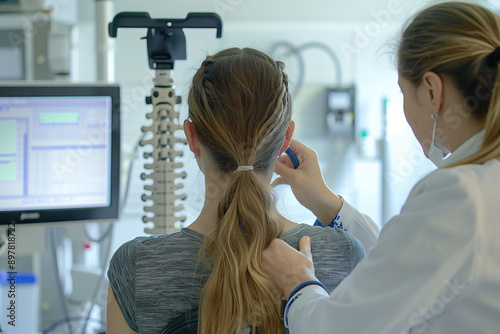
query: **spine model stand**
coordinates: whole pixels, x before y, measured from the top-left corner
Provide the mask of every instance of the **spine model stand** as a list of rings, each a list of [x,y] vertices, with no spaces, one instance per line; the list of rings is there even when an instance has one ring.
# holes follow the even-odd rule
[[[149,145],[153,148],[152,152],[145,153],[144,157],[153,161],[144,165],[145,169],[150,170],[149,174],[143,173],[140,177],[144,180],[152,180],[152,184],[148,184],[143,187],[148,192],[142,196],[142,201],[152,201],[153,205],[143,207],[146,214],[143,218],[144,223],[153,223],[153,227],[144,229],[146,233],[155,234],[171,233],[179,229],[175,223],[185,221],[185,216],[179,216],[175,214],[185,208],[181,205],[177,205],[178,200],[184,200],[187,196],[175,193],[183,187],[183,183],[175,183],[175,179],[186,178],[186,172],[175,172],[184,166],[181,162],[176,162],[176,157],[182,156],[183,151],[176,149],[176,144],[187,144],[186,139],[175,137],[175,131],[184,129],[179,120],[179,113],[175,109],[175,105],[180,103],[180,96],[176,96],[171,75],[174,67],[174,60],[186,60],[186,43],[183,28],[217,28],[217,38],[221,38],[222,28],[222,23],[219,16],[213,13],[191,13],[184,19],[152,19],[148,13],[136,12],[123,12],[116,15],[109,25],[109,33],[111,37],[116,37],[118,28],[147,28],[147,48],[150,68],[155,70],[154,86],[152,90],[151,96],[146,97],[146,104],[153,104],[153,111],[145,116],[152,121],[151,125],[141,127],[144,133],[149,133],[148,138],[140,142],[141,146]]]
[[[144,164],[145,169],[150,170],[150,174],[143,173],[140,177],[144,180],[152,180],[153,184],[145,185],[144,189],[149,192],[149,195],[144,194],[141,200],[146,201],[151,200],[154,204],[150,206],[145,206],[144,211],[152,213],[153,216],[143,215],[143,223],[153,222],[154,227],[145,229],[146,233],[154,234],[169,233],[179,229],[174,225],[178,221],[184,221],[186,216],[176,216],[175,213],[184,209],[183,205],[174,205],[177,199],[185,200],[186,195],[176,195],[176,190],[184,187],[182,183],[175,184],[175,179],[186,177],[186,173],[176,173],[175,170],[183,167],[182,163],[174,161],[177,156],[182,156],[183,152],[175,149],[175,143],[188,144],[185,139],[175,137],[175,131],[184,129],[179,123],[179,113],[174,109],[176,97],[169,70],[156,70],[155,86],[152,90],[152,96],[147,98],[147,103],[153,105],[153,112],[146,114],[147,118],[152,120],[152,125],[142,127],[143,133],[152,132],[152,138],[140,142],[140,146],[151,145],[153,151],[144,155],[145,158],[153,158],[153,162]]]

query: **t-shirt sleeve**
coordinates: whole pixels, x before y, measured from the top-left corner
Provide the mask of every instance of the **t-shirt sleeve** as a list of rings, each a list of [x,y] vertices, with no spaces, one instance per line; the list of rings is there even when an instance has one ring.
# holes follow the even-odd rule
[[[136,269],[135,265],[136,261],[136,247],[139,240],[135,239],[120,246],[114,254],[111,260],[107,274],[111,288],[125,320],[130,328],[135,331],[139,331],[135,324],[136,305],[135,298],[135,290]]]

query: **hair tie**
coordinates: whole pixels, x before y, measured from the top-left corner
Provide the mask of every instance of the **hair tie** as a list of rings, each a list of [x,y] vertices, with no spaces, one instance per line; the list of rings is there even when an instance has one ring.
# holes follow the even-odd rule
[[[242,171],[250,171],[254,169],[254,167],[252,166],[238,166],[236,170],[233,172],[236,173]]]
[[[486,60],[487,61],[487,65],[492,68],[496,68],[497,70],[500,60],[500,47],[497,47],[494,52],[489,55]]]

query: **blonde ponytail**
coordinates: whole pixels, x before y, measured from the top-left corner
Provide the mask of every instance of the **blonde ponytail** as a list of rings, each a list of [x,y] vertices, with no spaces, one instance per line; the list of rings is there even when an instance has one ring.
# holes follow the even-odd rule
[[[464,159],[456,164],[454,165],[469,164],[471,163],[476,164],[481,164],[492,159],[500,157],[500,70],[497,75],[496,84],[493,90],[488,112],[486,116],[485,127],[485,133],[482,147],[478,152]]]
[[[227,333],[240,333],[249,326],[254,332],[277,334],[283,332],[283,323],[280,317],[281,297],[279,290],[272,280],[262,270],[261,253],[271,240],[281,234],[281,226],[275,206],[273,190],[258,177],[257,173],[267,173],[284,141],[287,129],[291,119],[291,103],[287,77],[283,71],[283,64],[254,49],[234,49],[222,51],[206,59],[194,77],[188,100],[190,117],[199,140],[205,146],[220,173],[220,178],[228,180],[218,205],[216,228],[208,234],[198,256],[210,268],[211,274],[200,296],[200,320],[198,332],[204,334]],[[234,173],[238,166],[253,166],[253,170]]]
[[[200,305],[202,310],[201,327],[204,333],[241,333],[250,324],[253,328],[252,332],[256,334],[256,327],[262,333],[282,333],[282,323],[276,321],[280,316],[281,297],[275,284],[263,273],[260,254],[272,239],[281,234],[274,203],[269,186],[265,186],[256,176],[254,172],[241,172],[235,174],[227,187],[218,208],[217,228],[207,237],[201,252],[210,255],[214,262],[211,268],[211,274],[202,292]]]

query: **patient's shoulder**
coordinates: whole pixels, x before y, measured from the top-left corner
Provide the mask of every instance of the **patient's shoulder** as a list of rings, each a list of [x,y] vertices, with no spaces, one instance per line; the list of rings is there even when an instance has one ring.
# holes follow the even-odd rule
[[[190,260],[197,261],[198,252],[203,242],[203,235],[188,229],[181,229],[183,230],[168,234],[145,236],[140,236],[126,242],[119,247],[113,256],[113,262],[119,265],[134,265],[149,266],[150,264]]]
[[[314,226],[302,224],[285,232],[281,238],[293,247],[298,249],[298,243],[301,237],[308,236],[311,238],[311,251],[316,261],[326,261],[343,262],[349,267],[354,267],[359,261],[365,257],[365,249],[359,240],[344,230],[338,228]]]
[[[327,288],[330,293],[344,279],[365,256],[365,251],[360,241],[342,229],[329,227],[325,227],[306,225],[300,225],[287,231],[280,238],[297,249],[300,238],[304,236],[311,236],[311,251],[315,268],[315,275]]]
[[[301,237],[306,236],[311,236],[312,244],[322,248],[325,247],[329,248],[334,247],[348,247],[352,242],[358,240],[342,229],[337,228],[314,226],[305,224],[301,224],[282,233],[281,239],[298,249],[298,243]]]

